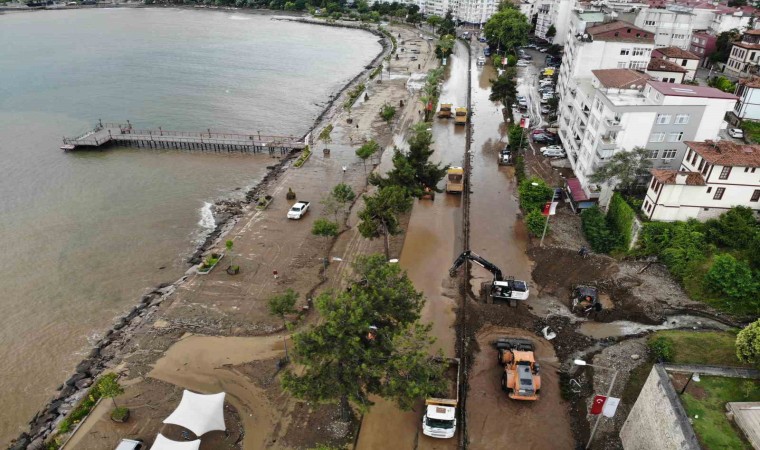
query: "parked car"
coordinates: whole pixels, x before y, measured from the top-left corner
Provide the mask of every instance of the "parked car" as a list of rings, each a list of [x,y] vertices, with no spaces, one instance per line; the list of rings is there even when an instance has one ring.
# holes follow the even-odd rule
[[[556,141],[556,137],[552,135],[543,133],[539,134],[535,134],[531,135],[533,142],[538,143],[554,144]]]
[[[567,156],[565,151],[564,150],[560,148],[559,150],[547,150],[546,152],[542,152],[543,156],[551,158],[564,158]]]
[[[143,442],[136,440],[126,439],[122,439],[116,448],[116,450],[141,450],[145,448]]]
[[[487,42],[487,40],[485,36],[481,36],[479,39],[479,43],[480,42],[484,43]]]
[[[308,210],[310,205],[310,201],[299,201],[293,205],[287,214],[287,218],[296,220],[300,219],[305,215]]]
[[[485,47],[487,48],[484,48],[483,52],[486,57],[490,56],[491,52],[489,47]]]
[[[556,150],[564,151],[562,147],[558,145],[548,145],[550,146],[541,147],[540,150],[541,153],[544,153],[548,151],[558,151]]]
[[[548,48],[544,47],[542,48],[541,49],[540,47],[539,52],[544,53],[546,53],[548,50]]]
[[[548,114],[552,111],[551,110],[548,106],[542,106],[540,110],[541,113],[544,114]]]
[[[744,137],[743,130],[738,128],[730,128],[728,131],[729,136],[733,137],[734,138],[743,139]]]
[[[517,67],[526,67],[528,66],[528,62],[523,60],[518,60],[516,64]]]

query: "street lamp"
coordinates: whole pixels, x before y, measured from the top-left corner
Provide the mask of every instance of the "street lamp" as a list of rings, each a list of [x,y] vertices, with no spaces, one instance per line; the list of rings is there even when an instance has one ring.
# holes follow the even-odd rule
[[[606,370],[610,370],[614,371],[614,373],[606,395],[607,398],[609,398],[611,394],[616,378],[618,374],[619,370],[607,367],[589,364],[585,360],[577,359],[573,361],[575,365],[582,366],[588,366]],[[603,414],[598,414],[596,422],[592,430],[589,440],[586,445],[585,449],[589,449],[600,421]]]

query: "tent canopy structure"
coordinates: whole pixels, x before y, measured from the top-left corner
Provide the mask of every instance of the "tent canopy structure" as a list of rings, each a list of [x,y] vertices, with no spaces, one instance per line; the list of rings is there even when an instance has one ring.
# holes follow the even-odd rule
[[[198,439],[191,441],[175,441],[167,438],[159,433],[156,438],[151,450],[198,450],[200,446],[201,441]]]
[[[223,407],[225,396],[224,392],[208,395],[198,394],[184,389],[180,403],[170,416],[165,419],[162,423],[178,425],[189,430],[199,437],[210,431],[220,430],[222,431],[226,430]]]

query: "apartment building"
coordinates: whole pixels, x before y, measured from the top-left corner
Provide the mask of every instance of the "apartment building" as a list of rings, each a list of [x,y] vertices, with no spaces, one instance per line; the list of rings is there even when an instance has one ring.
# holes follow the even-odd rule
[[[700,66],[705,67],[709,67],[709,57],[715,52],[717,36],[715,35],[704,32],[695,32],[692,36],[691,42],[689,46],[689,51],[700,58]]]
[[[413,0],[411,2],[419,5],[422,13],[428,15],[436,15],[442,17],[451,9],[455,20],[471,24],[484,24],[497,10],[499,1],[494,0]]]
[[[634,22],[636,26],[653,34],[656,47],[677,47],[683,49],[688,49],[693,31],[693,27],[697,17],[692,13],[690,8],[677,5],[668,5],[665,9],[655,8],[644,8],[639,11]]]
[[[756,71],[760,57],[760,29],[755,30],[749,30],[744,33],[741,41],[734,43],[726,65],[724,71],[733,75],[737,76],[743,73],[748,73],[751,71]]]
[[[735,206],[746,206],[752,208],[756,215],[760,215],[760,145],[748,145],[725,141],[708,141],[701,142],[685,142],[687,150],[678,170],[652,170],[652,176],[642,208],[643,213],[651,220],[668,221],[682,221],[692,218],[703,221],[716,217]]]
[[[686,74],[684,78],[687,81],[694,81],[699,64],[700,57],[686,50],[684,50],[678,47],[664,47],[662,48],[657,48],[652,54],[652,58],[663,59],[679,66],[686,70]]]
[[[554,44],[563,45],[565,44],[572,11],[576,4],[576,0],[539,0],[536,7],[537,18],[535,32],[536,36],[549,41]],[[553,25],[556,31],[554,36],[547,37],[547,33]]]
[[[561,101],[562,108],[559,123],[560,137],[568,153],[569,160],[577,178],[589,198],[598,198],[601,188],[589,182],[589,176],[611,156],[620,151],[629,151],[635,148],[647,148],[654,168],[677,169],[686,150],[684,141],[712,138],[718,135],[725,113],[733,108],[737,97],[713,88],[676,84],[651,80],[649,75],[630,69],[602,69],[593,71],[590,80],[580,80],[575,91],[571,90]]]

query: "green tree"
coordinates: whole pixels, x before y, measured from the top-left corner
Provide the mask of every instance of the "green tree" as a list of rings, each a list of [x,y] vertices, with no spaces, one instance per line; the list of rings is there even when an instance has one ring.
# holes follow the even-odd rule
[[[536,177],[531,177],[520,183],[519,189],[519,194],[520,204],[524,212],[527,214],[534,210],[542,210],[547,201],[551,200],[554,191],[541,179]]]
[[[402,186],[388,186],[379,188],[372,196],[364,195],[365,207],[358,215],[361,221],[358,226],[359,231],[362,236],[369,239],[373,239],[382,237],[384,241],[384,249],[386,258],[390,260],[389,237],[400,234],[402,230],[399,223],[399,214],[409,211],[412,205],[412,199]]]
[[[409,145],[409,151],[403,154],[398,148],[394,149],[393,163],[394,167],[385,177],[371,173],[369,182],[380,187],[391,186],[402,186],[410,195],[418,198],[422,196],[426,187],[441,193],[437,186],[450,166],[443,166],[439,163],[433,163],[428,161],[434,152],[432,148],[432,133],[425,122],[415,124],[411,128],[411,134],[407,141]]]
[[[529,233],[535,237],[541,236],[543,233],[544,227],[547,226],[546,221],[546,216],[544,216],[540,210],[534,209],[529,212],[525,217],[525,223]],[[548,227],[547,230],[548,233]]]
[[[434,110],[435,110],[437,100],[439,93],[439,83],[443,75],[444,67],[438,67],[440,68],[429,70],[426,76],[425,84],[421,90],[420,97],[420,101],[423,105],[425,112],[425,121],[430,121]]]
[[[723,76],[717,76],[712,78],[708,81],[708,85],[712,87],[716,88],[724,92],[731,93],[735,93],[736,84],[727,78]]]
[[[316,307],[322,319],[321,323],[294,335],[294,356],[304,370],[298,372],[288,371],[283,376],[283,387],[297,398],[318,402],[340,403],[345,416],[350,412],[350,403],[364,413],[371,407],[370,395],[376,395],[394,401],[403,409],[410,409],[417,400],[440,391],[443,386],[443,366],[429,357],[429,348],[433,341],[429,334],[430,327],[419,324],[420,312],[425,300],[397,264],[389,264],[382,255],[360,256],[355,265],[356,280],[349,291],[322,294],[316,300]]]
[[[639,178],[647,176],[652,165],[650,158],[649,160],[650,151],[643,148],[635,148],[631,151],[623,151],[616,153],[608,159],[606,163],[600,167],[591,175],[590,180],[595,183],[609,183],[615,186],[620,186],[621,190],[626,191],[632,191],[636,184]]]
[[[446,58],[452,54],[455,42],[455,37],[452,35],[443,35],[437,42],[435,51],[437,57],[442,59]]]
[[[517,84],[515,80],[516,70],[510,67],[495,79],[490,79],[491,87],[491,92],[488,100],[501,102],[506,108],[510,108],[510,106],[514,101],[517,94]]]
[[[546,33],[546,38],[548,39],[553,38],[556,34],[556,28],[554,25],[550,25]]]
[[[734,300],[756,302],[756,297],[758,293],[758,287],[756,282],[753,277],[752,272],[749,266],[746,262],[736,260],[731,254],[716,254],[712,265],[705,276],[705,283],[711,289]]]
[[[750,244],[760,229],[752,209],[748,207],[737,206],[731,209],[717,218],[707,221],[705,225],[708,239],[718,245],[722,247],[744,250],[749,242]]]
[[[443,21],[443,17],[442,19],[440,16],[435,15],[431,15],[426,19],[426,23],[432,27],[435,28],[441,27],[440,26]]]
[[[325,128],[323,128],[318,137],[318,140],[321,140],[325,145],[329,145],[332,141],[331,137],[331,133],[333,130],[333,126],[332,124],[328,124]]]
[[[733,43],[737,41],[741,38],[741,34],[738,29],[733,29],[719,34],[716,40],[716,50],[710,57],[710,62],[715,63],[720,62],[724,63],[728,61],[729,55],[733,47]]]
[[[486,23],[484,27],[484,33],[490,44],[498,43],[502,49],[512,49],[518,46],[524,45],[527,41],[529,31],[531,26],[526,17],[516,9],[508,8],[494,14]]]
[[[338,223],[338,214],[346,212],[350,203],[352,203],[356,197],[356,195],[351,187],[343,182],[334,187],[328,195],[320,202],[324,205],[326,213],[334,215],[335,222]]]
[[[360,0],[356,3],[357,7],[357,11],[362,14],[367,14],[370,10],[368,3],[366,0]]]
[[[589,242],[593,250],[598,253],[609,253],[619,245],[620,239],[614,232],[609,225],[603,212],[595,204],[593,207],[585,209],[581,214],[582,222],[582,228],[584,235]]]
[[[116,374],[107,374],[100,379],[98,383],[98,389],[102,398],[111,398],[115,409],[118,407],[115,401],[115,397],[124,394],[124,389],[119,383]]]
[[[760,366],[760,318],[743,329],[738,334],[736,340],[736,351],[738,359],[743,362]]]
[[[373,139],[364,144],[356,150],[356,155],[363,161],[365,174],[366,174],[366,160],[376,153],[380,151],[380,145]]]
[[[268,302],[268,307],[271,314],[280,318],[283,322],[283,327],[287,329],[285,316],[296,313],[295,305],[299,296],[293,289],[289,288],[283,294],[277,295],[270,298]],[[285,354],[285,360],[289,359],[287,345],[287,339],[285,335],[283,335],[283,339]]]
[[[324,218],[318,218],[313,222],[312,229],[312,234],[316,236],[325,237],[327,242],[329,238],[337,236],[339,229],[339,224]],[[326,257],[329,256],[329,248],[330,247],[326,246]]]
[[[438,36],[452,35],[456,35],[456,25],[453,18],[453,13],[451,9],[449,9],[446,14],[444,18],[442,19],[440,24],[438,28]]]
[[[390,126],[392,120],[396,114],[396,108],[393,106],[388,104],[384,104],[380,111],[380,115],[383,120]]]
[[[523,137],[523,128],[517,125],[510,125],[508,133],[508,141],[511,147],[516,151],[521,150],[521,142],[523,147],[527,144],[527,139]]]

